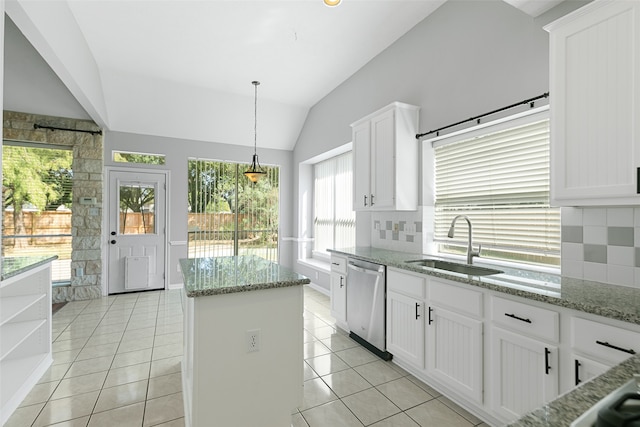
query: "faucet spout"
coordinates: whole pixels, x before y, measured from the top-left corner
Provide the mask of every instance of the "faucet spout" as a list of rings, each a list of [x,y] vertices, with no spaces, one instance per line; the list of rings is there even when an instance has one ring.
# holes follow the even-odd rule
[[[465,215],[457,215],[452,221],[448,233],[448,238],[454,238],[455,224],[458,219],[463,219],[467,221],[469,234],[468,235],[467,258],[467,264],[472,265],[474,257],[480,257],[481,245],[478,245],[478,250],[476,251],[473,250],[472,235],[472,225],[470,219]]]

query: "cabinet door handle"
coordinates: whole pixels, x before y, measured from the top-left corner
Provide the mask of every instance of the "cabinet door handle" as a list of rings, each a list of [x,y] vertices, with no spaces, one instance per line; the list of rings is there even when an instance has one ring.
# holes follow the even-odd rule
[[[548,375],[551,368],[549,364],[549,359],[550,351],[546,346],[545,348],[545,374]]]
[[[430,307],[428,309],[428,324],[431,325],[433,321],[432,315],[433,309],[434,308]]]
[[[575,385],[577,386],[581,381],[579,377],[579,369],[581,365],[580,361],[576,359],[574,361],[575,379]]]
[[[637,194],[640,194],[640,167],[638,168],[637,169]]]
[[[365,207],[368,206],[367,203],[367,195],[364,195],[364,205]]]
[[[416,320],[418,320],[420,316],[419,311],[420,304],[416,302],[415,305],[415,316]]]
[[[374,204],[374,196],[372,193],[370,196],[370,203],[372,207]]]
[[[633,349],[627,349],[623,348],[610,344],[607,342],[596,340],[596,343],[603,346],[610,348],[627,353],[633,355],[637,354],[636,353]]]
[[[522,322],[530,323],[531,325],[532,321],[531,320],[527,318],[523,318],[519,317],[514,314],[505,313],[505,316],[513,318],[517,320],[524,321]]]
[[[344,287],[344,277],[342,276],[340,276],[340,288]]]

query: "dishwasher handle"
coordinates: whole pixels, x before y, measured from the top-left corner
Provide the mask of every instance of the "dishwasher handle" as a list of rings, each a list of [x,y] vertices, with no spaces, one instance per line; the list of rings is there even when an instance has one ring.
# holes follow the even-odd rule
[[[361,273],[376,275],[379,273],[378,270],[373,270],[361,267],[356,266],[349,263],[348,268]]]

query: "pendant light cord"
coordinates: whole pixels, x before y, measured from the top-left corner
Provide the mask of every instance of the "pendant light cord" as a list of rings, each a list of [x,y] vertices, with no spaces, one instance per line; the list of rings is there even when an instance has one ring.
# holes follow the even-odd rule
[[[253,84],[255,88],[254,107],[254,119],[255,117],[254,126],[254,155],[257,154],[257,88],[260,83],[259,81],[253,81],[252,84]]]

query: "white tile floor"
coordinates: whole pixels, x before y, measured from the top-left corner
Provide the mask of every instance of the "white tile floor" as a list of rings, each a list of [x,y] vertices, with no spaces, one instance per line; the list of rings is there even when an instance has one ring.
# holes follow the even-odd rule
[[[180,364],[182,352],[182,313],[180,301],[181,290],[117,295],[94,300],[69,303],[53,316],[53,339],[54,363],[5,425],[9,427],[43,426],[72,427],[184,426],[182,402]],[[410,426],[452,426],[469,427],[483,424],[479,420],[393,364],[380,360],[335,328],[334,321],[329,312],[329,298],[305,285],[304,339],[304,370],[305,378],[303,404],[292,416],[293,427]]]

